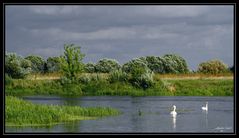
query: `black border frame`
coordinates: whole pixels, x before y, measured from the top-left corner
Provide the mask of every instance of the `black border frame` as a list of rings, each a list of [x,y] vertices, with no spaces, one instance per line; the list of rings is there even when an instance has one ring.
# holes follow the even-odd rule
[[[234,2],[230,2],[230,0],[229,1],[228,3],[199,3],[149,3],[134,3],[136,2],[128,3],[123,2],[113,3],[74,3],[76,2],[70,3],[54,3],[56,2],[48,3],[43,2],[37,3],[22,3],[16,2],[12,3],[4,2],[2,4],[3,11],[2,9],[3,14],[2,18],[3,22],[3,45],[2,54],[3,52],[2,60],[5,61],[5,32],[5,7],[8,5],[99,5],[97,6],[104,5],[112,5],[110,6],[119,5],[233,5],[234,9],[234,20],[233,25],[234,29],[233,33],[234,33],[234,61],[233,60],[234,66],[234,116],[234,132],[232,133],[186,133],[154,133],[146,132],[138,133],[140,132],[133,133],[135,132],[125,133],[119,133],[115,132],[109,133],[102,132],[104,133],[88,133],[90,132],[84,133],[18,133],[20,132],[12,133],[6,133],[5,130],[5,119],[4,121],[5,115],[5,111],[4,111],[5,107],[5,84],[4,80],[5,80],[4,66],[4,61],[3,64],[2,62],[3,77],[1,77],[1,82],[3,82],[2,92],[3,96],[2,98],[3,104],[3,113],[4,113],[3,118],[3,135],[37,135],[35,134],[42,135],[65,135],[63,134],[72,135],[103,135],[107,134],[112,135],[146,135],[144,134],[149,135],[149,134],[154,135],[180,135],[184,134],[193,135],[197,134],[198,135],[216,135],[214,134],[223,135],[234,135],[238,133],[239,131],[236,127],[236,96],[237,98],[236,89],[236,73],[237,69],[236,58],[236,42],[237,38],[236,33],[237,32],[236,23],[238,19],[236,17],[238,11],[237,7],[238,3]]]

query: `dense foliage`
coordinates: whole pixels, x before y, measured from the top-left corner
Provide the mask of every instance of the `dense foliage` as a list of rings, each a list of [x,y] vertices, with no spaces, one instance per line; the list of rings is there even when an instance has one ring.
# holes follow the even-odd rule
[[[5,71],[10,77],[15,78],[22,78],[27,77],[25,76],[31,72],[31,61],[28,60],[21,57],[14,53],[7,53],[5,57]]]
[[[120,69],[118,70],[113,70],[113,71],[109,73],[109,81],[110,83],[119,82],[127,82],[129,77],[128,74]]]
[[[84,68],[85,72],[89,73],[93,73],[96,72],[95,65],[94,63],[90,62],[86,64],[85,64]]]
[[[65,44],[64,47],[64,54],[65,55],[61,56],[61,68],[65,76],[70,79],[75,79],[77,75],[77,73],[81,73],[84,69],[84,66],[82,62],[84,56],[85,55],[81,53],[80,47],[73,44]]]
[[[187,73],[189,71],[188,68],[186,61],[181,57],[177,55],[170,54],[166,54],[168,55],[164,55],[162,58],[166,61],[164,61],[164,67],[165,73]]]
[[[211,60],[204,62],[200,63],[198,66],[198,72],[213,74],[223,73],[227,71],[228,71],[228,66],[221,61],[216,59],[212,60]]]
[[[36,55],[30,55],[24,58],[30,61],[31,61],[31,66],[32,72],[44,72],[45,68],[45,63],[44,59],[40,56]]]
[[[109,59],[106,58],[99,60],[95,66],[96,72],[107,73],[111,72],[112,71],[116,70],[120,68],[120,64],[114,59]]]
[[[150,87],[153,86],[153,75],[154,75],[153,71],[150,70],[147,65],[147,61],[143,58],[136,58],[126,63],[122,66],[122,70],[129,74],[130,75],[129,80],[130,83],[135,86],[140,88],[144,88],[145,89]]]
[[[47,72],[58,72],[62,69],[60,68],[61,66],[61,61],[60,57],[49,57],[47,60],[46,64],[47,68]]]

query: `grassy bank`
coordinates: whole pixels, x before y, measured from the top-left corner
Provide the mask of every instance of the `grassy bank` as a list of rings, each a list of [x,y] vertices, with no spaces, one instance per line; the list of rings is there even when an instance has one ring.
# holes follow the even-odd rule
[[[161,78],[164,79],[192,79],[209,78],[213,78],[215,79],[223,77],[230,78],[234,77],[233,76],[233,74],[229,72],[225,72],[227,73],[211,74],[196,73],[180,74],[155,74],[154,78],[157,79]],[[31,80],[56,80],[61,79],[59,78],[63,76],[63,74],[59,73],[34,73],[36,74],[32,74],[28,75],[26,79]],[[93,75],[97,74],[103,78],[107,79],[109,76],[109,74],[107,73],[83,73],[83,75]],[[80,74],[77,76],[81,76]]]
[[[217,79],[208,77],[195,78],[189,79],[191,78],[184,79],[184,77],[178,78],[180,77],[175,77],[175,79],[167,77],[160,79],[162,78],[156,76],[154,86],[149,88],[145,90],[141,88],[137,88],[126,82],[117,82],[111,83],[105,78],[100,78],[93,80],[86,80],[79,82],[71,84],[72,83],[66,83],[62,84],[61,80],[43,80],[39,79],[33,80],[26,79],[12,80],[8,82],[5,88],[6,94],[15,96],[22,95],[51,95],[74,96],[78,96],[101,95],[116,95],[143,96],[202,96],[233,96],[234,90],[233,92],[233,87],[234,83],[232,78],[221,79]]]
[[[63,122],[73,121],[77,120],[94,119],[100,117],[119,114],[119,111],[116,110],[108,107],[91,107],[85,108],[77,106],[66,106],[50,105],[46,105],[34,104],[30,102],[19,99],[15,97],[10,96],[6,96],[6,104],[5,117],[6,125],[9,126],[32,126],[47,125],[51,125]]]

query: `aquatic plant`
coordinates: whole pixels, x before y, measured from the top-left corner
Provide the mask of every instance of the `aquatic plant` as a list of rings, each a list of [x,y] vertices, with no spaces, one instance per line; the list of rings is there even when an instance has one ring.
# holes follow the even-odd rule
[[[5,118],[6,124],[7,126],[11,125],[15,126],[38,125],[50,125],[62,122],[66,122],[71,121],[87,119],[94,119],[100,117],[108,116],[113,115],[117,115],[120,113],[118,110],[108,107],[89,107],[85,108],[78,106],[70,106],[48,105],[34,104],[30,102],[22,100],[18,98],[11,96],[6,96],[6,103]]]

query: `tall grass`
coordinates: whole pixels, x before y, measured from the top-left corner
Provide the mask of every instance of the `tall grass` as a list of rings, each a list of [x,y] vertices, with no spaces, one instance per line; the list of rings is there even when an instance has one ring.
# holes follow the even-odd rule
[[[190,79],[195,78],[210,78],[214,77],[212,78],[219,77],[233,77],[233,73],[229,72],[225,72],[225,73],[212,74],[196,73],[189,73],[173,74],[155,74],[154,79],[158,79],[171,78],[180,78],[178,79],[182,78],[180,79],[186,78]]]
[[[182,79],[185,77],[181,75],[171,75],[169,76],[156,74],[154,80],[154,85],[147,89],[138,88],[133,86],[130,82],[122,80],[117,74],[110,76],[107,74],[85,74],[80,75],[78,80],[74,83],[62,83],[62,80],[39,80],[17,79],[12,79],[6,85],[6,94],[15,96],[20,95],[50,95],[73,96],[108,95],[115,95],[146,96],[160,95],[165,96],[175,96],[173,95],[182,96],[233,96],[233,80],[231,75],[226,79],[216,79],[208,77],[202,77]],[[114,81],[109,81],[111,76],[115,76]]]
[[[175,95],[178,96],[218,96],[233,96],[234,94],[233,84],[233,80],[224,80],[206,79],[198,79],[196,80],[167,80],[167,81],[175,86]]]
[[[91,107],[85,108],[77,106],[66,106],[50,105],[46,105],[34,104],[30,102],[19,99],[15,97],[10,96],[6,96],[6,112],[5,117],[6,125],[9,126],[18,126],[39,125],[52,125],[57,123],[64,122],[79,120],[88,119],[95,119],[99,117],[101,117],[120,114],[121,113],[117,110],[109,107]]]

